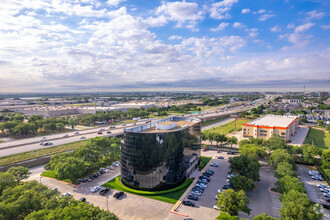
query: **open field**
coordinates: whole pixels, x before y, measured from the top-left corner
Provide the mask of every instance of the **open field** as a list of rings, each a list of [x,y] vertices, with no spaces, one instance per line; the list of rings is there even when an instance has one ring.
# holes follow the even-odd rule
[[[50,147],[21,153],[8,156],[0,158],[0,166],[14,163],[32,159],[40,157],[54,154],[68,151],[73,150],[83,145],[85,141],[78,141],[76,142],[71,143]]]
[[[205,130],[202,132],[215,132],[226,135],[234,131],[238,131],[242,130],[242,126],[243,124],[248,122],[252,120],[246,119],[237,119],[236,122],[236,130],[235,127],[235,121],[233,121],[224,125]]]
[[[313,144],[318,147],[324,149],[328,149],[330,146],[330,136],[329,132],[328,132],[321,130],[313,128],[310,128],[309,134],[308,135],[305,141],[306,143]]]
[[[56,176],[56,172],[52,170],[47,170],[40,174],[40,176],[47,177],[55,179],[57,179]],[[66,183],[70,183],[72,182],[68,179],[63,179],[60,181],[68,182]]]
[[[127,187],[120,183],[119,177],[115,177],[117,178],[113,179],[106,183],[101,186],[106,187],[107,187],[120,191],[122,191],[130,193],[135,194],[149,198],[166,202],[173,204],[177,203],[176,202],[186,190],[190,185],[192,183],[192,179],[190,179],[186,180],[183,184],[175,188],[169,190],[152,192],[153,191],[144,191],[132,189]]]

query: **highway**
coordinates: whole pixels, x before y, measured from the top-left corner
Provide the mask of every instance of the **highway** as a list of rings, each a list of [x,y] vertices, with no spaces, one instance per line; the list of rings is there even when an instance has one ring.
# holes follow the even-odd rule
[[[68,132],[66,133],[70,136],[65,138],[63,137],[64,133],[60,134],[48,135],[46,136],[47,140],[53,143],[51,146],[46,146],[40,145],[41,137],[28,138],[15,141],[7,142],[0,144],[0,157],[3,157],[15,154],[34,150],[65,144],[82,140],[80,136],[86,136],[86,139],[92,138],[98,136],[105,137],[114,136],[118,135],[123,134],[123,128],[126,128],[143,124],[146,122],[138,122],[134,126],[132,123],[125,125],[127,126],[116,125],[116,128],[110,129],[111,135],[106,133],[108,127],[104,127],[105,129],[102,134],[96,134],[101,128],[96,128],[84,130],[80,130],[78,135],[74,135],[74,131]],[[199,118],[202,120],[223,116],[249,110],[260,105],[266,101],[262,99],[255,101],[255,105],[244,106],[244,105],[233,107],[229,107],[230,104],[228,105],[205,110],[198,114],[198,113],[186,115],[184,116],[190,116]],[[151,119],[154,121],[159,119]]]

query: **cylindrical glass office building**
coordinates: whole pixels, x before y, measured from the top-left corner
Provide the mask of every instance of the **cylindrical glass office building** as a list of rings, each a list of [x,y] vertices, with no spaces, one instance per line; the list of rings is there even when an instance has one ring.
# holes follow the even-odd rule
[[[158,121],[124,130],[124,143],[121,148],[121,164],[122,182],[128,186],[139,189],[154,190],[162,190],[171,188],[176,186],[183,182],[188,177],[190,173],[198,167],[200,152],[200,120],[195,118],[175,117],[170,117]]]

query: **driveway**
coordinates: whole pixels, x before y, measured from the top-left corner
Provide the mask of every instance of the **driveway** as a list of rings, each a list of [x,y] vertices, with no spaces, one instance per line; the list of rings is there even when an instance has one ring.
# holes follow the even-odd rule
[[[239,213],[239,218],[253,219],[253,217],[260,214],[265,213],[273,217],[280,218],[279,211],[281,207],[282,203],[281,205],[280,198],[281,194],[270,191],[270,188],[274,187],[277,180],[274,175],[274,170],[267,161],[260,161],[261,166],[259,174],[260,174],[260,181],[255,183],[256,187],[253,192],[248,192],[247,195],[250,199],[248,206],[252,209],[250,217],[244,213]]]
[[[31,171],[32,172],[30,178],[27,180],[35,180],[39,181],[43,184],[50,188],[56,187],[60,193],[70,192],[76,200],[82,197],[85,197],[88,203],[91,203],[101,208],[102,209],[107,210],[107,196],[108,198],[108,210],[114,213],[121,219],[166,219],[173,204],[163,202],[131,194],[125,193],[124,197],[118,200],[113,197],[113,194],[118,191],[111,189],[109,193],[104,196],[102,196],[97,193],[91,193],[91,188],[95,186],[100,186],[104,183],[114,178],[120,174],[120,168],[118,167],[99,177],[91,182],[85,183],[75,186],[56,180],[50,178],[42,177],[40,180],[40,173],[44,171],[43,167],[41,165],[40,167],[32,168]]]
[[[310,130],[306,127],[299,126],[296,130],[296,134],[295,135],[290,137],[291,143],[291,145],[296,145],[300,146],[303,145],[305,139],[308,133],[308,130]]]

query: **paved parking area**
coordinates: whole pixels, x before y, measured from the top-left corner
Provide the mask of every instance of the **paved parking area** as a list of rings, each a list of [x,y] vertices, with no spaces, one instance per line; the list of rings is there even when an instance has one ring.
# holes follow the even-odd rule
[[[303,145],[305,139],[308,133],[308,130],[310,130],[306,127],[299,126],[296,130],[296,134],[295,135],[290,137],[291,143],[292,145],[296,145],[300,146]]]
[[[110,169],[108,173],[102,175],[96,179],[91,182],[81,184],[77,186],[74,186],[70,184],[49,178],[41,177],[41,183],[51,188],[57,187],[60,193],[70,192],[75,199],[78,199],[82,197],[85,197],[88,203],[92,203],[96,206],[98,206],[102,209],[107,210],[107,196],[108,198],[108,210],[116,214],[119,218],[124,220],[129,219],[164,219],[168,218],[169,212],[173,205],[173,204],[163,202],[143,197],[136,195],[126,193],[122,198],[118,200],[113,198],[113,194],[117,192],[116,190],[112,190],[104,196],[102,196],[97,193],[91,193],[91,188],[95,186],[100,186],[104,183],[114,178],[120,174],[120,169],[118,167],[111,171]],[[40,175],[44,170],[42,166],[40,167],[32,168],[31,170],[32,174],[28,180],[35,180],[40,181]]]
[[[296,173],[297,173],[298,178],[304,182],[304,186],[310,199],[314,202],[322,204],[330,204],[330,203],[326,202],[325,198],[322,193],[317,186],[319,184],[324,183],[325,185],[325,182],[312,179],[310,175],[309,177],[308,171],[311,170],[309,167],[302,165],[298,165],[298,169]],[[323,215],[323,219],[330,219],[330,210],[328,209],[322,209]]]

